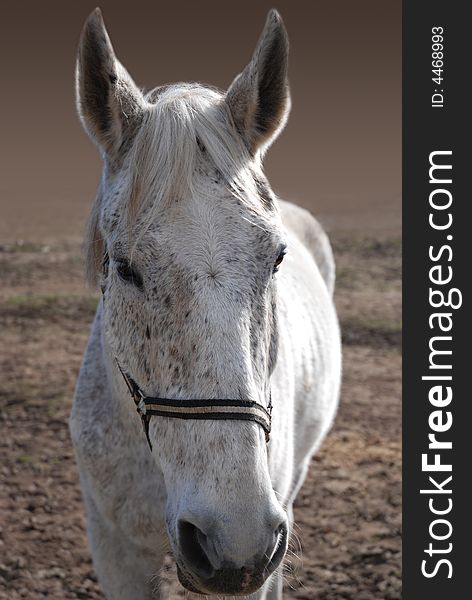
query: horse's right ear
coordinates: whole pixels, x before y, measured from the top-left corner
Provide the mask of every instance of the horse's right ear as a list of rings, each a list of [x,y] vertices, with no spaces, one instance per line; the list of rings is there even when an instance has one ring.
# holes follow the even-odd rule
[[[90,136],[106,154],[113,156],[125,138],[140,121],[143,113],[144,100],[141,92],[116,57],[104,24],[100,9],[96,8],[90,15],[85,23],[80,40],[77,59],[76,76],[76,88],[78,112],[85,129]]]
[[[277,10],[271,10],[268,15],[265,26],[251,60],[241,74],[236,77],[226,94],[226,102],[230,109],[236,128],[242,136],[249,150],[253,154],[260,150],[264,151],[278,135],[285,125],[290,109],[290,95],[287,75],[288,67],[288,37],[282,20]]]

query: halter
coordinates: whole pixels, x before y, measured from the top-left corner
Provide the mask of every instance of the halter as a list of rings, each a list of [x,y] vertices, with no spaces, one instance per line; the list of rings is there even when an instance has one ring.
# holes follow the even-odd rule
[[[252,421],[260,425],[264,431],[267,444],[270,438],[272,403],[270,395],[267,409],[256,401],[233,399],[204,399],[200,400],[192,399],[180,400],[146,396],[132,377],[123,370],[115,356],[116,363],[134,402],[142,423],[143,429],[151,452],[152,446],[149,435],[150,416],[158,416],[181,419],[194,420],[229,420]],[[109,255],[105,252],[103,262],[103,271],[105,278],[108,273]],[[105,287],[102,286],[103,301],[105,298]]]

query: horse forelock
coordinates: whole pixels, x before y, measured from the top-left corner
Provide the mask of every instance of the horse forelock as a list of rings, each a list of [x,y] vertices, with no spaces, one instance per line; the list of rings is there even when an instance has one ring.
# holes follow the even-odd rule
[[[219,178],[225,187],[251,211],[263,215],[272,206],[265,195],[261,198],[259,182],[263,178],[260,162],[252,157],[236,130],[229,110],[220,91],[198,84],[177,84],[158,88],[147,95],[148,109],[130,151],[127,163],[130,169],[128,201],[128,215],[134,218],[138,216],[141,208],[149,209],[146,220],[150,223],[163,203],[190,196],[194,197],[210,193],[209,179]]]

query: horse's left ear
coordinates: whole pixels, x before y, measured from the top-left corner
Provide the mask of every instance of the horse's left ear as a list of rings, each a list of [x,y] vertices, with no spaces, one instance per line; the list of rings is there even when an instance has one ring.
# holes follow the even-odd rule
[[[278,12],[272,8],[267,17],[266,23],[252,58],[250,62],[243,71],[232,83],[226,94],[226,101],[232,114],[236,127],[244,139],[249,150],[253,154],[258,150],[265,150],[279,134],[285,125],[290,109],[290,95],[287,75],[288,69],[288,36],[282,20]]]

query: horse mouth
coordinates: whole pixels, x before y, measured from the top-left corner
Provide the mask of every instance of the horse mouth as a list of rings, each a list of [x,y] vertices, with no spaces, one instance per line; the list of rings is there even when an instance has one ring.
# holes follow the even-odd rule
[[[245,569],[241,569],[237,571],[227,569],[223,569],[211,578],[201,582],[194,577],[188,574],[184,568],[177,564],[177,573],[179,581],[184,588],[193,593],[203,595],[218,595],[247,596],[259,590],[266,580],[266,573],[256,574]]]
[[[193,593],[204,595],[206,595],[206,592],[201,590],[197,588],[191,580],[186,576],[185,572],[181,569],[179,565],[177,565],[177,573],[179,581],[184,588]]]

